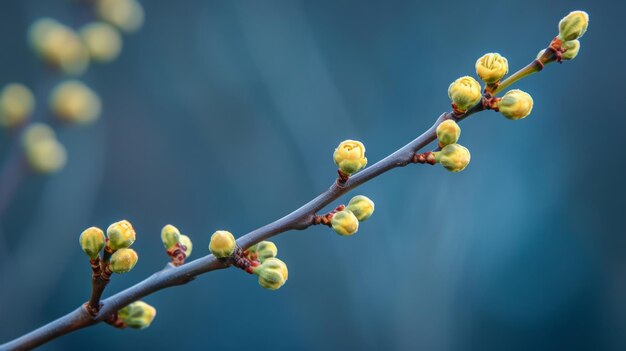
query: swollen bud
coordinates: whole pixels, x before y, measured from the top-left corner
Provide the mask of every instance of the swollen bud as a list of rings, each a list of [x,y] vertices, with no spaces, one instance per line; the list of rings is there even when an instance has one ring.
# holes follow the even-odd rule
[[[32,92],[25,86],[19,83],[9,83],[0,92],[0,126],[8,128],[14,127],[23,123],[31,114],[35,105],[35,100]]]
[[[236,241],[234,237],[230,232],[221,230],[212,234],[210,241],[209,248],[211,252],[215,257],[222,258],[228,257],[232,255],[236,247]]]
[[[452,172],[459,172],[465,169],[469,163],[471,158],[469,150],[463,146],[458,144],[452,144],[445,146],[440,152],[434,152],[436,161],[446,168],[448,170]]]
[[[364,221],[370,217],[373,213],[375,208],[374,202],[365,196],[359,195],[352,198],[348,204],[349,205],[345,208],[352,213],[356,217],[359,222]]]
[[[105,244],[105,237],[104,233],[100,228],[94,227],[90,227],[82,232],[79,238],[79,242],[82,249],[91,259],[95,259],[99,255],[100,251],[104,248]]]
[[[353,174],[363,168],[367,163],[367,159],[365,156],[365,147],[361,142],[353,140],[346,140],[341,142],[334,152],[333,157],[334,161],[341,171],[349,175]]]
[[[143,329],[149,327],[156,315],[156,309],[153,307],[142,301],[136,301],[119,310],[117,313],[118,318],[123,321],[125,325],[131,328],[138,329]]]
[[[455,107],[460,112],[464,112],[471,107],[479,102],[482,96],[481,87],[479,83],[473,78],[469,76],[464,76],[451,83],[448,89],[448,95]]]
[[[514,89],[507,92],[497,104],[499,112],[507,118],[513,120],[523,119],[531,113],[533,106],[533,99],[529,94],[518,89]]]
[[[460,137],[461,132],[460,128],[456,122],[452,120],[447,120],[441,123],[440,123],[436,130],[437,137],[439,141],[439,145],[442,147],[446,145],[453,144],[457,142]]]
[[[180,238],[180,243],[186,248],[185,251],[185,256],[188,257],[191,255],[192,251],[193,245],[191,240],[187,235],[181,234],[179,240]]]
[[[559,21],[559,38],[564,41],[569,41],[573,40],[578,39],[583,36],[587,29],[589,20],[589,17],[587,13],[583,11],[573,11]]]
[[[179,230],[175,226],[168,224],[162,228],[161,234],[161,238],[165,248],[168,250],[176,246],[180,241],[180,237],[181,235]]]
[[[562,59],[565,60],[571,60],[575,58],[578,54],[580,47],[580,41],[578,40],[574,40],[570,41],[567,41],[562,44],[562,48],[567,50],[562,54]]]
[[[110,225],[107,230],[107,239],[108,237],[107,246],[112,250],[116,250],[129,247],[133,244],[136,239],[136,234],[130,222],[126,220],[121,221],[117,222]]]
[[[288,270],[286,264],[282,261],[276,258],[268,258],[260,265],[253,268],[253,273],[257,275],[259,284],[265,289],[276,290],[283,286],[288,278]]]
[[[133,269],[137,262],[138,256],[136,252],[132,249],[127,248],[123,248],[114,252],[110,259],[110,270],[115,273],[119,274],[128,272]]]
[[[497,53],[488,53],[483,56],[477,60],[475,65],[477,74],[484,82],[488,84],[492,84],[497,82],[501,80],[508,72],[508,62],[506,58]]]
[[[345,209],[334,214],[331,219],[331,225],[334,231],[338,234],[343,236],[347,236],[355,234],[358,230],[359,224],[358,218],[349,210]]]
[[[262,264],[266,259],[273,258],[277,256],[277,249],[276,245],[272,242],[268,241],[262,241],[256,245],[256,253],[259,260]]]

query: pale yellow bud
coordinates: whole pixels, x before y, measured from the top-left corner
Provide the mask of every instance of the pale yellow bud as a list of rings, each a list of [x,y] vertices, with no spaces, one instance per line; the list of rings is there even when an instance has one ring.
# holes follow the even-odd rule
[[[434,153],[435,155],[436,162],[440,163],[446,169],[452,172],[459,172],[465,169],[469,163],[471,156],[469,150],[463,146],[458,144],[451,144],[446,146],[440,151]]]
[[[533,106],[533,98],[527,93],[517,89],[515,89],[507,92],[497,104],[500,113],[509,119],[516,120],[524,118],[531,113]]]
[[[278,251],[276,246],[273,242],[267,241],[262,241],[256,245],[256,250],[257,256],[260,262],[262,263],[267,259],[272,258],[277,256]]]
[[[114,250],[118,250],[124,248],[130,247],[136,239],[136,233],[130,222],[126,220],[121,221],[117,222],[110,225],[107,230],[107,236],[108,240],[107,245],[110,249]]]
[[[34,51],[38,54],[46,61],[56,67],[60,68],[66,73],[75,75],[82,74],[88,66],[89,60],[89,56],[87,50],[80,40],[77,34],[70,28],[62,24],[55,20],[47,18],[43,18],[32,23],[29,31],[29,41]]]
[[[43,123],[37,122],[31,124],[27,126],[22,136],[22,144],[24,148],[28,148],[30,145],[35,143],[41,140],[50,139],[56,139],[56,135],[54,131],[51,127]]]
[[[23,123],[31,114],[35,106],[35,100],[31,91],[24,85],[17,83],[12,83],[5,86],[0,93],[0,125],[7,128],[14,127]]]
[[[497,82],[501,80],[508,72],[508,62],[506,58],[497,53],[488,53],[483,56],[477,60],[475,65],[477,74],[484,82],[488,84],[492,84]]]
[[[367,159],[365,156],[365,147],[361,142],[353,140],[346,140],[341,142],[334,152],[333,157],[334,161],[341,171],[350,175],[362,169],[367,163]]]
[[[35,173],[48,174],[54,173],[62,169],[65,165],[67,161],[67,153],[64,146],[54,138],[42,138],[38,139],[30,135],[26,134],[27,139],[25,139],[25,150],[27,160],[30,167]],[[26,140],[31,140],[30,142]]]
[[[349,210],[342,210],[332,215],[331,221],[331,225],[334,231],[338,234],[343,236],[347,236],[355,234],[358,230],[359,224],[358,218]]]
[[[444,122],[440,123],[437,127],[436,131],[437,137],[439,141],[440,146],[443,146],[456,143],[460,137],[461,132],[460,128],[456,122],[452,120],[445,120]]]
[[[175,226],[168,224],[162,228],[161,234],[161,238],[165,248],[168,250],[176,246],[180,241],[180,237],[181,235],[179,230]]]
[[[99,18],[115,26],[121,30],[128,33],[136,31],[143,25],[144,19],[144,12],[143,8],[139,2],[135,0],[97,0],[96,8]]]
[[[369,218],[373,214],[375,207],[374,202],[367,197],[362,195],[357,195],[351,199],[346,208],[349,211],[353,213],[356,218],[360,221],[364,221]]]
[[[101,101],[97,94],[80,81],[72,80],[68,80],[57,85],[51,94],[50,101],[50,107],[53,112],[60,120],[71,123],[78,123],[83,124],[93,122],[99,117],[101,110]]]
[[[580,41],[578,40],[572,40],[570,41],[564,42],[562,45],[563,49],[567,49],[566,50],[562,55],[562,59],[565,60],[571,60],[575,58],[578,54],[580,47]]]
[[[181,234],[180,235],[180,242],[184,247],[185,245],[185,255],[186,257],[190,257],[191,253],[192,253],[193,245],[191,240],[187,235]]]
[[[91,259],[95,259],[99,255],[100,251],[104,248],[105,244],[105,237],[104,233],[100,228],[94,227],[90,227],[80,234],[79,241],[81,248]]]
[[[268,258],[260,265],[253,268],[253,273],[259,276],[258,282],[264,289],[276,290],[284,285],[288,278],[288,272],[287,265],[282,261],[276,258]]]
[[[209,248],[211,252],[215,257],[222,258],[228,257],[232,255],[236,247],[236,241],[232,233],[226,231],[220,230],[213,233],[210,240]]]
[[[149,327],[156,315],[156,309],[148,304],[142,301],[136,301],[119,310],[117,313],[118,318],[123,321],[125,325],[131,328],[138,329],[143,329]]]
[[[86,25],[80,29],[79,33],[82,40],[88,50],[90,57],[95,61],[104,63],[111,62],[119,56],[122,48],[122,38],[118,31],[112,26],[103,22],[94,22]]]
[[[583,36],[587,29],[589,20],[589,17],[587,13],[583,11],[573,11],[559,21],[559,38],[564,41],[569,41],[573,40],[578,39]]]
[[[469,76],[464,76],[451,83],[448,89],[448,95],[459,112],[464,112],[471,107],[478,103],[482,97],[481,85],[473,78]]]
[[[115,273],[121,274],[122,273],[126,273],[133,269],[136,264],[138,260],[138,256],[136,252],[132,249],[128,248],[123,248],[118,250],[113,253],[110,259],[110,270]]]

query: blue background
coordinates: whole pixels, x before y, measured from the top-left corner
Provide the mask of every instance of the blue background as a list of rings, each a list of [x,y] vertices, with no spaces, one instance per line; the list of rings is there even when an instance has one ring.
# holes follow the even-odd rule
[[[456,77],[474,73],[474,61],[483,54],[495,50],[508,58],[512,71],[524,66],[555,36],[558,19],[574,9],[588,10],[592,20],[576,60],[553,66],[515,86],[533,95],[535,104],[532,116],[514,123],[489,110],[464,121],[461,142],[472,151],[472,163],[462,174],[451,174],[440,167],[414,166],[395,170],[360,187],[354,194],[365,194],[376,202],[376,212],[353,237],[339,237],[323,226],[285,234],[274,239],[290,271],[289,282],[276,293],[261,289],[253,277],[232,269],[206,275],[189,284],[159,292],[144,299],[159,310],[153,325],[144,331],[117,330],[103,324],[59,338],[41,349],[135,350],[145,349],[434,350],[626,349],[626,242],[623,226],[626,166],[623,148],[624,114],[624,1],[549,1],[211,1],[143,1],[147,23],[138,33],[124,37],[123,55],[111,65],[93,65],[83,79],[101,95],[105,112],[99,122],[87,127],[58,127],[59,138],[68,148],[69,164],[54,176],[27,176],[0,221],[0,341],[9,340],[74,309],[90,295],[90,268],[76,240],[84,227],[104,226],[126,217],[138,231],[139,263],[130,274],[115,276],[104,295],[108,296],[161,269],[167,260],[159,238],[160,227],[171,222],[195,241],[193,258],[206,254],[209,235],[216,229],[228,229],[238,236],[286,214],[327,188],[335,178],[331,153],[339,141],[349,138],[363,140],[371,164],[420,134],[450,105],[445,89]],[[48,119],[45,104],[50,87],[61,78],[47,71],[26,45],[25,35],[30,21],[48,15],[76,27],[90,18],[89,12],[67,1],[3,1],[0,11],[0,83],[20,81],[35,89],[38,101],[37,119]],[[12,137],[0,133],[0,161],[4,163]]]

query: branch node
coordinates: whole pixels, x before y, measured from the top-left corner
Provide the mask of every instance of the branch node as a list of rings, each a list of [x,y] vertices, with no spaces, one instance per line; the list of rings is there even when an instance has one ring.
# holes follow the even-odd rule
[[[349,179],[350,175],[344,172],[340,169],[338,169],[338,177],[336,181],[337,186],[341,188],[343,188]]]
[[[414,154],[411,160],[412,163],[427,164],[433,165],[436,164],[435,156],[434,153],[429,151],[430,152],[421,153],[417,154],[419,153]]]

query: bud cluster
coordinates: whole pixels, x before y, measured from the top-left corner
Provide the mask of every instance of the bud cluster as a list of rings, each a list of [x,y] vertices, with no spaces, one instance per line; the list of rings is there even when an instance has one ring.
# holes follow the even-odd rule
[[[161,231],[161,239],[168,255],[168,256],[172,257],[172,263],[174,266],[178,266],[184,263],[185,258],[190,257],[193,246],[191,239],[187,235],[181,234],[179,230],[175,226],[168,224],[163,227]]]
[[[460,172],[466,168],[470,161],[470,154],[468,149],[457,143],[460,136],[461,130],[457,123],[452,120],[446,120],[437,127],[436,133],[439,140],[439,146],[441,147],[441,151],[437,151],[433,153],[435,157],[435,162],[440,163],[443,167],[452,172]]]
[[[356,233],[359,228],[359,223],[370,218],[374,211],[375,207],[374,202],[367,197],[359,194],[351,199],[347,206],[341,205],[335,210],[324,216],[318,216],[318,223],[328,224],[336,233],[342,236],[350,236]]]

